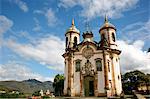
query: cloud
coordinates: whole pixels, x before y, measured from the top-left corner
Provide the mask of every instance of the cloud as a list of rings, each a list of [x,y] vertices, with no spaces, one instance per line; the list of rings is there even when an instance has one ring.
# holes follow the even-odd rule
[[[0,81],[11,80],[19,80],[19,81],[23,80],[32,79],[36,79],[42,81],[53,81],[53,77],[49,78],[51,77],[45,77],[37,73],[32,72],[28,67],[22,64],[17,63],[13,62],[10,62],[6,64],[0,64],[0,72],[1,70],[0,75]]]
[[[130,38],[130,42],[137,40],[137,39],[145,41],[145,40],[149,40],[150,42],[150,19],[147,20],[149,21],[143,22],[138,22],[128,25],[124,28],[121,30],[120,34],[123,34],[125,36],[122,36],[122,39],[127,40]]]
[[[48,22],[48,26],[54,26],[56,24],[57,20],[55,13],[53,12],[51,8],[50,8],[46,11],[45,16],[46,17]]]
[[[0,16],[0,34],[3,34],[4,33],[12,27],[13,23],[13,21],[12,21],[5,16],[1,15]]]
[[[34,18],[35,24],[35,28],[34,26],[33,31],[37,32],[41,30],[42,27],[41,27],[39,22],[37,18]]]
[[[48,25],[49,27],[54,26],[56,25],[58,20],[54,11],[50,8],[49,8],[45,10],[34,10],[33,13],[38,14],[44,15],[48,23]]]
[[[25,12],[28,12],[29,9],[26,3],[20,0],[14,0],[14,3],[17,4],[20,9]]]
[[[11,49],[16,53],[22,57],[24,57],[26,59],[32,59],[38,61],[40,64],[45,65],[49,68],[54,69],[52,70],[56,70],[63,71],[64,64],[62,55],[64,52],[64,41],[57,37],[52,35],[49,36],[45,38],[38,39],[36,42],[36,44],[21,44],[12,40],[7,41],[5,44],[7,47]]]
[[[3,42],[3,34],[7,32],[13,25],[13,21],[12,21],[5,16],[1,15],[0,16],[0,51],[1,53],[1,49]],[[0,57],[0,59],[1,59],[1,58]]]
[[[149,73],[150,69],[150,52],[148,53],[145,51],[143,51],[144,42],[140,40],[137,40],[130,44],[122,40],[120,40],[116,43],[118,43],[119,47],[120,48],[122,52],[120,57],[121,69],[123,73],[128,72],[126,71],[136,70],[140,70],[146,73]]]
[[[41,64],[45,66],[50,69],[54,70],[63,71],[64,67],[64,60],[62,56],[61,56],[64,52],[64,41],[59,38],[55,36],[50,35],[48,37],[37,40],[36,44],[21,44],[17,42],[11,40],[7,42],[7,46],[11,49],[16,53],[22,57],[26,59],[30,59],[35,60]],[[136,70],[138,70],[137,69],[147,73],[150,71],[150,53],[148,53],[145,51],[143,51],[144,41],[140,40],[137,40],[132,43],[129,43],[123,40],[120,40],[117,42],[122,52],[120,57],[120,61],[122,70],[123,73],[127,71]]]
[[[123,16],[123,14],[122,13],[131,9],[134,8],[139,0],[59,0],[59,4],[58,5],[59,7],[70,8],[77,6],[81,7],[82,9],[80,13],[81,13],[81,15],[89,19],[90,19],[100,16],[100,17],[105,15],[106,13],[109,17],[113,18],[117,18]]]
[[[21,43],[30,42],[34,42],[35,41],[36,43],[36,40],[34,40],[35,36],[34,37],[30,35],[27,31],[23,30],[17,31],[15,31],[11,29],[9,31],[10,36],[9,34],[5,39],[4,38],[5,42],[9,39],[15,40],[16,41],[23,40],[25,41]]]
[[[121,58],[121,63],[122,69],[125,73],[125,71],[129,71],[135,69],[133,70],[137,69],[147,73],[149,73],[150,69],[150,52],[148,53],[145,52],[147,51],[143,51],[143,50],[145,46],[149,47],[149,43],[147,42],[150,42],[150,29],[149,31],[150,25],[150,19],[147,19],[149,20],[145,22],[141,22],[141,21],[128,25],[123,29],[121,30],[120,35],[122,34],[124,35],[120,38],[124,40],[120,40],[119,43],[119,44],[122,51]]]
[[[36,14],[44,14],[44,11],[40,10],[34,10],[33,13]]]

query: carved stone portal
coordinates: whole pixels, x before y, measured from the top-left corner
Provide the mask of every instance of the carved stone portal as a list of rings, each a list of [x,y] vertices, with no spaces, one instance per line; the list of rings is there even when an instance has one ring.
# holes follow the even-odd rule
[[[87,61],[83,67],[82,66],[82,71],[81,71],[83,75],[94,75],[94,68],[90,61]]]

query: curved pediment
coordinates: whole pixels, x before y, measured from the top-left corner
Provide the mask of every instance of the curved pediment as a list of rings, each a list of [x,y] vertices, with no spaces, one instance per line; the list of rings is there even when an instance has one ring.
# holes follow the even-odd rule
[[[86,48],[92,48],[94,52],[96,51],[98,47],[96,42],[90,42],[86,41],[88,42],[83,42],[78,45],[78,48],[79,52],[84,52],[82,51]]]

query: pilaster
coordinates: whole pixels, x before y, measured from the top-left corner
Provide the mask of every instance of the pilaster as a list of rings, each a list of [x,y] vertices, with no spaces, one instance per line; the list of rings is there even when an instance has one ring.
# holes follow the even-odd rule
[[[108,66],[106,58],[106,52],[103,48],[103,54],[104,66],[104,72],[105,84],[105,88],[106,90],[109,89],[109,85],[108,76]]]

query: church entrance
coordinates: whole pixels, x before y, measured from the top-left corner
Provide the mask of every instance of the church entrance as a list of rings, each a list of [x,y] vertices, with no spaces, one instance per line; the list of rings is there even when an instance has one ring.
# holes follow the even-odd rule
[[[92,76],[85,76],[84,79],[84,95],[87,96],[94,96],[94,77]]]

